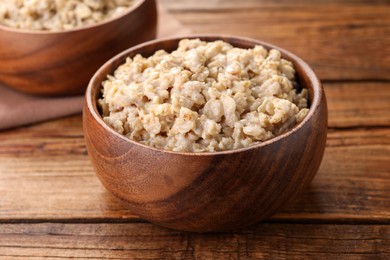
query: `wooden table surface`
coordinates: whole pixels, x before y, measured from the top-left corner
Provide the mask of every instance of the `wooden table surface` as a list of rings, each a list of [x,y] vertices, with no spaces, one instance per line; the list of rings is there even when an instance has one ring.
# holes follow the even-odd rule
[[[230,0],[160,0],[177,19],[197,33],[223,33],[247,36],[267,41],[292,51],[309,63],[323,82],[329,105],[329,131],[326,151],[320,170],[307,191],[270,220],[238,232],[214,234],[192,234],[165,229],[143,221],[124,208],[104,189],[95,176],[86,152],[80,115],[56,120],[31,126],[0,132],[0,259],[37,257],[61,258],[154,259],[164,258],[173,259],[249,259],[253,258],[276,259],[390,259],[390,1],[339,0],[312,1]]]

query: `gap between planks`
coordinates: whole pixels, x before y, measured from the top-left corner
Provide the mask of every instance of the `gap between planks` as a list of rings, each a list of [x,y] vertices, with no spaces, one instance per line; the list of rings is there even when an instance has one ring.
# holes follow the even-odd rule
[[[62,218],[56,218],[18,219],[0,219],[0,225],[13,224],[81,224],[149,224],[154,225],[154,224],[145,220],[135,217],[133,218]],[[356,219],[342,219],[338,218],[330,219],[293,219],[280,217],[279,218],[277,214],[275,219],[272,218],[266,221],[257,223],[254,225],[265,224],[303,224],[330,225],[375,225],[390,225],[390,219],[385,218],[383,219],[366,219],[362,218]]]

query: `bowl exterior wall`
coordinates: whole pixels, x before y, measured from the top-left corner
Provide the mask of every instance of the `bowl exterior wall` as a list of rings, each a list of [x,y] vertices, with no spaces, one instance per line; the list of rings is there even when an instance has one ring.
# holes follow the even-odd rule
[[[106,128],[95,121],[88,108],[84,108],[84,132],[89,155],[97,175],[105,187],[116,196],[123,200],[134,213],[147,220],[160,225],[181,230],[201,232],[233,230],[247,226],[268,218],[306,187],[310,183],[318,169],[324,153],[327,126],[325,118],[327,113],[325,100],[322,100],[319,108],[310,120],[298,130],[284,138],[270,144],[253,149],[215,155],[190,155],[169,153],[133,144],[114,134],[108,133]]]
[[[99,67],[111,57],[133,45],[156,38],[157,13],[155,0],[147,0],[130,13],[115,20],[93,27],[83,28],[79,30],[67,31],[56,33],[37,33],[4,29],[0,28],[0,82],[10,87],[23,92],[40,95],[49,95],[54,96],[80,94],[84,92],[90,79]]]

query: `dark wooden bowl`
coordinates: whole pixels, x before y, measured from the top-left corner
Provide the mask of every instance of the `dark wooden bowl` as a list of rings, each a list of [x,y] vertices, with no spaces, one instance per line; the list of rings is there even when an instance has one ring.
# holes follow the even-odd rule
[[[128,207],[142,218],[157,224],[174,229],[199,232],[222,231],[238,229],[268,218],[289,201],[298,193],[308,186],[318,169],[324,153],[327,128],[327,108],[325,96],[318,78],[305,62],[289,52],[267,43],[246,38],[215,36],[192,36],[188,38],[199,38],[206,41],[223,40],[242,48],[250,48],[257,44],[280,50],[283,56],[294,63],[301,84],[310,90],[310,110],[304,121],[287,133],[252,147],[221,152],[205,153],[182,153],[159,150],[135,142],[116,132],[103,121],[96,104],[100,96],[101,82],[121,64],[125,62],[126,57],[140,53],[145,56],[149,56],[159,49],[170,51],[176,49],[180,38],[152,41],[134,47],[118,55],[101,67],[91,80],[86,93],[83,121],[84,132],[88,151],[97,175],[105,187],[116,196],[125,202]]]
[[[0,82],[20,91],[33,94],[51,96],[79,94],[84,92],[89,80],[101,65],[116,54],[132,46],[148,40],[154,39],[156,35],[157,15],[155,0],[141,0],[132,7],[125,14],[94,25],[72,30],[57,32],[23,30],[13,29],[0,25]]]

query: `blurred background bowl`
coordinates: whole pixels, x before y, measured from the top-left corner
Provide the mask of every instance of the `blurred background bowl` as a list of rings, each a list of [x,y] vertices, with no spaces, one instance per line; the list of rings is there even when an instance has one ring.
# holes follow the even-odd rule
[[[39,95],[54,96],[80,94],[84,92],[93,73],[107,60],[118,53],[132,46],[156,37],[157,13],[155,0],[139,0],[122,15],[104,21],[91,26],[56,32],[13,29],[0,24],[0,81],[10,87],[23,92]]]
[[[223,40],[241,48],[253,48],[257,43],[268,49],[278,49],[284,58],[292,61],[296,69],[299,83],[310,91],[310,106],[309,113],[303,121],[288,132],[257,145],[236,150],[208,153],[185,153],[165,151],[149,147],[135,142],[116,132],[103,121],[97,106],[97,101],[101,96],[101,84],[108,74],[112,74],[118,66],[124,63],[126,58],[140,53],[145,57],[151,56],[155,51],[162,49],[169,51],[176,49],[181,38],[168,39],[149,42],[136,46],[118,55],[103,65],[90,81],[86,94],[86,100],[84,108],[83,125],[88,152],[97,175],[105,187],[124,202],[131,211],[142,218],[163,226],[180,230],[202,232],[232,230],[242,228],[268,218],[309,185],[320,165],[325,147],[327,127],[327,107],[324,93],[318,78],[305,62],[289,52],[267,43],[247,38],[216,36],[190,36],[206,41]]]

